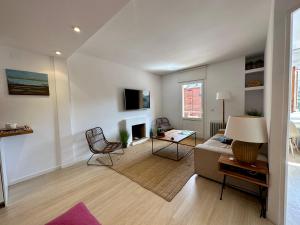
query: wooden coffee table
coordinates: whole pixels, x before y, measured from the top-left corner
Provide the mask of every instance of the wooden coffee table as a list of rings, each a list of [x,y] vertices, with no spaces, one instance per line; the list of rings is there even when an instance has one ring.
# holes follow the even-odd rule
[[[156,136],[152,136],[151,141],[152,139],[152,154],[155,155],[165,158],[177,161],[181,160],[183,158],[190,153],[191,153],[191,149],[190,151],[187,151],[187,153],[180,157],[179,156],[179,145],[182,145],[194,147],[196,146],[196,133],[195,131],[183,130],[176,130],[175,129],[165,132],[165,136],[164,137]],[[160,151],[168,147],[173,144],[176,144],[176,159],[175,159],[158,154]],[[154,152],[153,141],[154,139],[162,141],[170,142],[170,144],[166,146],[155,151]],[[184,140],[192,136],[193,136],[194,136],[195,145],[191,145],[182,143],[180,143]]]

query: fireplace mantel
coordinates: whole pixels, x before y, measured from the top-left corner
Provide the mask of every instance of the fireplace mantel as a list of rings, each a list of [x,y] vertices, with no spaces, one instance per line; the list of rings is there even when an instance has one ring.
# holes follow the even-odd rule
[[[124,119],[124,128],[128,131],[129,135],[129,137],[128,144],[132,145],[133,144],[132,131],[132,126],[140,124],[145,124],[145,134],[146,138],[143,140],[145,141],[149,139],[150,135],[151,122],[150,118],[149,118],[145,116],[135,116],[137,117],[132,117]],[[140,140],[139,143],[141,143]]]

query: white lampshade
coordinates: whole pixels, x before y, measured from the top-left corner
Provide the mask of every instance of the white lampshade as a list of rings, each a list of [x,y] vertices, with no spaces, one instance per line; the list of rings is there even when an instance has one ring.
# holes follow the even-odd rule
[[[256,143],[267,143],[268,141],[267,131],[265,119],[262,117],[236,117],[230,116],[228,120],[224,136],[231,138],[231,139],[245,142]]]
[[[216,100],[223,100],[230,99],[230,93],[227,91],[223,91],[221,92],[217,92],[216,95]]]

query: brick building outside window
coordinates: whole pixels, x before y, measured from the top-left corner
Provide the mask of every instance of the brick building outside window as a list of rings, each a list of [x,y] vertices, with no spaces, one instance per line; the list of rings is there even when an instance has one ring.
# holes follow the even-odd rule
[[[182,117],[185,118],[198,119],[202,118],[203,114],[203,83],[201,82],[191,82],[193,83],[183,84],[182,87]]]

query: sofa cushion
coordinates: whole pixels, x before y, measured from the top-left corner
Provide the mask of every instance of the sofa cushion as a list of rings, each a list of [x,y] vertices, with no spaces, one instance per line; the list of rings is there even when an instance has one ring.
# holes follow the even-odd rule
[[[58,217],[51,221],[46,224],[47,225],[101,225],[93,215],[92,215],[84,204],[84,203],[81,202],[76,205]]]
[[[195,148],[196,150],[200,150],[216,152],[217,153],[224,154],[233,155],[231,147],[231,145],[224,144],[217,140],[216,139],[224,135],[220,134],[216,134],[216,135],[209,139],[205,142],[202,144],[198,144]],[[259,154],[257,159],[260,160],[264,161],[268,161],[266,156],[262,154]]]
[[[224,144],[226,144],[231,145],[231,144],[233,140],[233,139],[228,138],[224,136],[221,136],[214,139]]]

